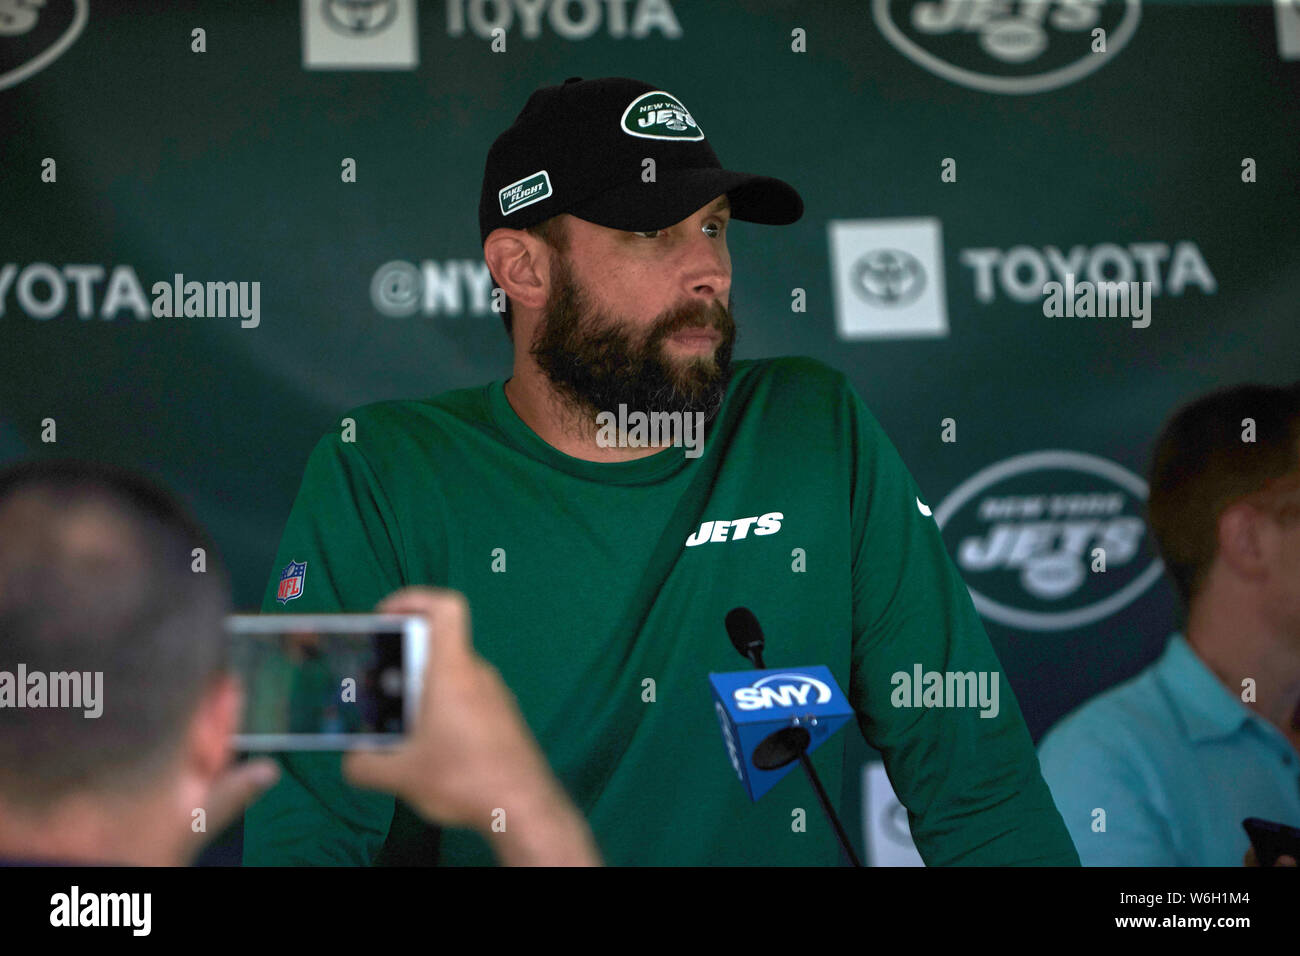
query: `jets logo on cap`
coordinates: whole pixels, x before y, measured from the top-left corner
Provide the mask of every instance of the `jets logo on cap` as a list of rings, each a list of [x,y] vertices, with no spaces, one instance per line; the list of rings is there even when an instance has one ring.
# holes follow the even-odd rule
[[[550,197],[552,193],[548,172],[542,169],[499,190],[499,204],[503,216]]]
[[[621,121],[621,127],[624,132],[634,136],[652,139],[698,141],[704,139],[704,135],[687,109],[674,97],[663,91],[651,91],[638,97],[625,109]]]

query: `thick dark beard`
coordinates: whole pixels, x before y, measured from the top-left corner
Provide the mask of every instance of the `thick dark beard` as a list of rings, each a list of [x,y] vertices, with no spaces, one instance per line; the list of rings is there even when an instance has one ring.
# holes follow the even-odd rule
[[[582,289],[575,283],[567,262],[560,258],[555,274],[556,285],[533,340],[530,352],[576,420],[594,425],[599,412],[617,413],[620,403],[630,412],[702,413],[708,425],[720,410],[731,375],[730,360],[735,337],[735,324],[730,309],[716,302],[710,307],[701,303],[660,316],[639,343],[614,317],[591,309]],[[680,363],[665,356],[664,342],[685,328],[713,328],[723,336],[712,357],[703,355]]]

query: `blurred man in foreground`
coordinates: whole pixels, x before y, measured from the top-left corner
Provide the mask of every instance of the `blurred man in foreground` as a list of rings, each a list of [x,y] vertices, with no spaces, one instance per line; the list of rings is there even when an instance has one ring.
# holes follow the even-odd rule
[[[208,536],[169,495],[134,474],[93,464],[45,461],[0,470],[0,863],[182,865],[278,777],[275,764],[267,759],[232,766],[231,741],[241,710],[241,690],[226,669],[223,618],[229,610],[229,582]],[[470,646],[468,605],[459,593],[430,589],[404,589],[380,603],[380,613],[422,614],[429,620],[431,647],[419,722],[405,745],[391,752],[352,753],[344,765],[352,782],[398,795],[430,820],[456,826],[488,819],[495,807],[507,810],[508,831],[485,834],[502,863],[566,865],[600,862],[588,828],[554,778],[499,676]],[[195,572],[197,548],[203,548],[207,571]]]

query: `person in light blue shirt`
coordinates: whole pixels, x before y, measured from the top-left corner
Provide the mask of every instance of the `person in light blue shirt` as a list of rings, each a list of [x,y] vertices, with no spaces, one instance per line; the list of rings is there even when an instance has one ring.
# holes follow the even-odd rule
[[[1181,633],[1173,634],[1160,658],[1137,676],[1104,693],[1058,723],[1039,745],[1039,757],[1043,772],[1084,865],[1179,866],[1239,866],[1250,843],[1240,821],[1252,816],[1300,826],[1300,756],[1281,730],[1242,703],[1204,664]],[[1104,811],[1104,831],[1098,822],[1098,809]]]
[[[1062,719],[1039,743],[1042,772],[1085,866],[1241,866],[1251,845],[1241,820],[1254,816],[1300,828],[1300,381],[1286,388],[1245,385],[1215,392],[1180,409],[1165,426],[1154,448],[1147,519],[1185,611],[1185,630],[1173,634],[1159,659],[1133,678],[1106,691]]]

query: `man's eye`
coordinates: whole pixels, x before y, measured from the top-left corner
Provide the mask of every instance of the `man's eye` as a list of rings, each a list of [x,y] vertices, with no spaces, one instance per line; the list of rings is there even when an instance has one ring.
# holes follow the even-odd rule
[[[725,226],[725,223],[715,222],[704,223],[702,228],[710,238],[715,238],[719,236]],[[650,239],[658,238],[658,236],[666,231],[661,229],[660,230],[642,231],[634,231],[633,235],[643,238]]]

